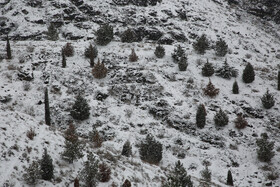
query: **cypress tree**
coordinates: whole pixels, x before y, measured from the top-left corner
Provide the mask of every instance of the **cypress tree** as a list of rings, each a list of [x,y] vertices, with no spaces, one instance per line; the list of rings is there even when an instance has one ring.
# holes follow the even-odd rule
[[[205,126],[206,122],[206,115],[207,115],[205,107],[203,104],[200,104],[197,109],[196,116],[196,124],[198,128],[203,128]]]
[[[50,126],[51,125],[50,110],[49,105],[48,90],[49,89],[45,88],[45,95],[44,99],[45,107],[45,121],[46,125]]]
[[[51,180],[53,177],[53,171],[54,169],[51,156],[47,153],[47,149],[45,148],[44,147],[44,152],[40,163],[41,175],[43,180]]]
[[[80,95],[78,95],[74,104],[70,112],[70,115],[75,119],[80,120],[84,120],[89,118],[90,112],[90,107],[87,102],[86,99],[85,99]]]
[[[205,166],[205,169],[201,171],[201,175],[206,182],[211,182],[211,172],[208,167],[209,166]]]
[[[202,75],[206,77],[209,77],[213,75],[214,73],[214,69],[212,64],[210,63],[209,62],[207,58],[207,61],[204,65],[202,69]]]
[[[6,47],[7,59],[12,59],[11,49],[8,35],[6,39],[7,41]]]
[[[228,170],[227,177],[227,185],[232,186],[233,186],[233,181],[232,174],[230,170]]]
[[[244,83],[251,83],[253,82],[255,78],[255,74],[253,66],[249,63],[248,63],[243,71],[242,80],[243,78]]]
[[[66,58],[64,53],[62,49],[62,68],[65,68],[66,66]]]
[[[233,84],[232,90],[233,94],[239,94],[239,87],[237,81],[235,80]]]
[[[278,89],[280,92],[280,71],[278,71]]]

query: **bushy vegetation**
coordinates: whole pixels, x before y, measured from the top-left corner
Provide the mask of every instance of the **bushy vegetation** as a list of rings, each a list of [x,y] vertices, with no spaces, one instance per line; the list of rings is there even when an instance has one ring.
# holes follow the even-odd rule
[[[131,145],[129,141],[128,142],[127,140],[123,146],[123,147],[121,155],[128,157],[132,155],[132,149]]]
[[[47,38],[48,40],[55,41],[59,39],[58,31],[57,30],[54,24],[55,23],[50,23],[49,27],[48,25]]]
[[[122,33],[121,37],[121,41],[124,42],[129,43],[136,42],[137,40],[137,36],[134,30],[133,30],[129,28],[127,30]]]
[[[242,78],[243,82],[246,83],[252,83],[255,79],[255,74],[253,66],[249,63],[248,63],[243,71]]]
[[[92,152],[89,152],[87,156],[87,162],[86,160],[83,164],[83,168],[80,173],[80,180],[86,185],[84,186],[92,187],[97,186],[98,181],[99,177],[99,169],[98,165],[99,161],[97,159],[93,154]]]
[[[45,147],[44,152],[42,158],[40,162],[40,166],[41,176],[43,180],[50,180],[54,177],[53,170],[54,172],[54,167],[53,165],[51,156],[49,155],[46,148]]]
[[[226,60],[221,68],[220,68],[216,71],[216,75],[226,79],[231,79],[231,77],[237,77],[238,75],[238,71],[233,67],[229,66],[229,65]]]
[[[228,46],[226,42],[222,39],[219,39],[216,43],[215,47],[215,51],[217,56],[225,56],[227,54],[228,50]]]
[[[91,43],[89,46],[89,47],[86,48],[84,54],[86,58],[89,58],[90,62],[90,66],[93,67],[94,67],[94,60],[98,55],[98,51],[97,47],[92,45]]]
[[[274,157],[275,153],[273,150],[274,148],[274,142],[269,141],[269,138],[267,134],[266,133],[262,133],[261,136],[261,138],[256,140],[256,143],[258,147],[257,151],[258,159],[263,162],[270,162],[273,157]]]
[[[227,115],[224,111],[220,109],[215,115],[214,117],[214,121],[216,126],[222,127],[227,125],[229,121],[229,119]]]
[[[216,88],[215,87],[212,83],[210,79],[209,78],[209,82],[205,88],[203,88],[203,90],[204,94],[212,98],[218,95],[219,94],[219,90],[220,89]]]
[[[261,100],[264,108],[269,109],[273,107],[275,103],[274,97],[270,92],[269,94],[269,90],[267,90],[267,92],[262,96]]]
[[[100,27],[96,32],[96,43],[99,45],[104,46],[108,44],[112,41],[114,33],[113,32],[113,27],[108,24],[107,24],[100,26]]]
[[[147,135],[145,141],[141,142],[139,151],[140,155],[140,158],[144,161],[153,164],[157,164],[161,161],[162,157],[162,150],[163,152],[162,144],[154,139],[153,136],[149,135]]]
[[[99,59],[98,60],[98,61],[94,66],[92,70],[92,73],[95,78],[100,79],[105,78],[107,74],[108,70],[105,66],[104,62],[101,63]]]
[[[248,123],[245,119],[242,114],[238,114],[237,117],[234,122],[235,123],[235,127],[238,129],[242,129],[246,127],[247,125],[248,127]]]
[[[214,69],[212,64],[210,63],[209,62],[207,58],[207,61],[204,65],[202,69],[202,75],[206,77],[209,77],[213,75],[214,73]]]
[[[66,43],[66,44],[63,48],[63,52],[66,57],[70,57],[74,56],[74,48],[71,43]]]
[[[71,109],[70,114],[74,119],[80,120],[84,120],[89,118],[90,112],[90,107],[87,102],[86,99],[85,99],[79,94],[77,97],[75,102]]]
[[[174,52],[171,54],[173,59],[175,63],[178,63],[181,57],[186,55],[185,52],[181,46],[182,45],[178,45],[175,49],[174,47]]]
[[[154,54],[157,56],[155,57],[162,58],[165,56],[165,50],[163,46],[159,45],[158,45],[155,50]]]
[[[205,54],[205,52],[209,47],[209,42],[205,34],[202,35],[198,38],[196,42],[193,43],[193,47],[195,51],[199,54]]]
[[[186,71],[186,70],[188,66],[187,60],[188,60],[186,56],[184,54],[179,60],[178,65],[179,71]]]

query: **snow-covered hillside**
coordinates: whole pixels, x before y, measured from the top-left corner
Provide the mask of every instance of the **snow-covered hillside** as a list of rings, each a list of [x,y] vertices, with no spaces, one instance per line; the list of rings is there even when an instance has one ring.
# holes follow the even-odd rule
[[[112,172],[110,181],[97,186],[121,186],[127,178],[133,186],[144,187],[160,186],[177,160],[181,161],[192,179],[194,186],[201,186],[202,177],[200,173],[204,168],[203,163],[210,162],[209,168],[212,173],[212,181],[209,186],[226,186],[227,171],[231,170],[235,186],[245,187],[280,186],[280,178],[269,180],[267,176],[272,173],[280,175],[280,93],[277,89],[277,73],[280,67],[280,26],[272,22],[266,22],[246,13],[240,8],[221,0],[163,0],[155,6],[139,7],[134,5],[120,6],[114,4],[112,0],[81,0],[77,1],[63,0],[37,1],[0,0],[0,30],[2,34],[0,44],[0,57],[5,56],[6,41],[5,34],[9,32],[13,59],[0,59],[0,186],[28,186],[23,179],[24,169],[34,160],[41,159],[44,147],[48,149],[54,164],[54,178],[51,182],[40,180],[38,186],[72,186],[82,167],[88,152],[92,152],[101,161],[110,166]],[[106,46],[98,46],[98,58],[105,61],[108,73],[105,79],[93,78],[89,60],[84,57],[84,49],[94,42],[96,31],[102,23],[110,23],[114,29],[114,39]],[[201,75],[201,69],[208,59],[216,69],[222,66],[225,60],[239,71],[238,77],[229,80],[213,75],[210,80],[221,92],[214,98],[205,96],[202,89],[208,84],[209,79]],[[85,144],[84,157],[70,164],[61,158],[64,144],[63,133],[71,121],[75,125],[81,141]],[[141,161],[138,148],[141,141],[145,139],[147,134],[152,134],[163,146],[163,158],[157,166]],[[216,57],[213,47],[203,55],[196,54],[191,44],[202,34],[206,34],[212,47],[220,37],[229,45],[229,53],[224,57]],[[275,155],[269,164],[258,161],[256,140],[263,131],[267,133],[271,141],[275,141]],[[76,96],[80,93],[86,98],[91,108],[89,120],[76,121],[69,115]],[[187,71],[179,71],[178,66],[173,60],[171,55],[178,44],[182,46],[188,56],[188,64]],[[255,81],[249,85],[242,82],[242,72],[248,62],[252,63],[256,74]],[[229,115],[229,125],[216,129],[213,119],[214,115],[221,108]],[[207,112],[206,125],[202,130],[196,127],[196,111],[199,104],[204,104]],[[75,49],[74,57],[67,57],[67,68],[61,68],[61,49],[69,41]],[[138,32],[141,37],[139,42],[122,43],[120,37],[127,28],[131,28]],[[88,135],[94,126],[98,130],[104,141],[100,148],[93,148],[92,142],[88,141]],[[47,86],[49,90],[49,98],[52,126],[45,125],[44,90]],[[261,98],[267,89],[275,96],[275,106],[266,110],[262,105]],[[50,41],[46,39],[47,28],[50,22],[56,25],[60,33],[58,41]],[[239,112],[244,115],[249,124],[245,129],[239,130],[235,128],[234,120]],[[128,139],[132,145],[132,157],[121,156],[122,146]],[[163,44],[166,55],[160,60],[153,54],[158,42]],[[133,47],[139,58],[138,62],[130,62],[128,57]],[[240,94],[232,94],[232,85],[235,80],[239,83]],[[33,76],[31,81],[20,80],[19,74],[24,72]],[[25,135],[30,129],[34,129],[36,135],[32,141]],[[104,100],[99,98],[103,95],[108,95]],[[4,98],[12,98],[7,103]]]

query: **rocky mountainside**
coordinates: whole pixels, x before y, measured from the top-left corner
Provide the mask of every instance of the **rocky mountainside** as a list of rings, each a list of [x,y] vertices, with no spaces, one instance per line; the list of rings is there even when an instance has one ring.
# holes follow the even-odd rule
[[[226,186],[227,172],[231,171],[235,186],[279,186],[280,182],[280,117],[279,112],[280,92],[277,88],[277,78],[280,65],[280,26],[277,22],[277,10],[273,14],[273,19],[257,17],[245,11],[247,3],[237,4],[233,1],[211,0],[152,0],[148,1],[136,0],[51,0],[47,1],[37,0],[0,0],[0,31],[1,35],[0,48],[0,182],[1,186],[28,186],[24,176],[32,161],[40,160],[46,147],[53,161],[54,177],[50,180],[44,180],[38,176],[38,186],[74,186],[75,177],[79,177],[90,152],[102,163],[108,165],[111,170],[110,180],[102,183],[100,178],[97,186],[122,186],[127,178],[133,186],[163,186],[176,161],[180,160],[193,182],[193,186]],[[107,69],[106,78],[95,79],[89,59],[85,58],[84,51],[91,44],[95,44],[98,29],[107,22],[113,29],[113,40],[106,46],[96,45],[98,54],[94,61],[96,65],[99,58]],[[82,143],[84,156],[69,163],[62,156],[65,144],[65,131],[71,123],[75,126],[79,139]],[[154,164],[144,161],[140,152],[141,143],[149,133],[162,145],[162,158],[159,163]],[[261,162],[257,154],[258,147],[257,142],[262,133],[267,133],[269,140],[275,142],[273,149],[275,154],[270,162]],[[72,108],[78,95],[83,96],[90,107],[89,118],[84,120],[75,120],[71,114]],[[209,78],[202,75],[202,70],[208,60],[216,72],[225,65],[226,60],[229,69],[234,69],[234,73],[224,79],[217,72]],[[179,44],[187,57],[187,71],[180,71],[182,67],[172,57]],[[209,46],[204,54],[198,54],[193,45],[203,33],[209,39]],[[197,127],[196,113],[199,104],[204,104],[206,111],[206,124],[203,129]],[[251,83],[243,83],[243,71],[248,64],[252,64],[255,74],[255,80]],[[228,46],[227,54],[223,57],[215,55],[215,43],[220,39],[225,40]],[[66,67],[62,68],[62,48],[70,42],[74,49],[74,55],[66,58]],[[45,108],[44,89],[48,87],[51,126],[45,125]],[[214,118],[221,108],[228,117],[228,124],[223,127],[216,126]],[[274,97],[274,106],[268,110],[263,106],[261,98],[268,90]],[[215,97],[208,97],[204,91],[210,80],[220,93]],[[130,141],[132,148],[131,157],[122,156],[122,148],[126,141]],[[235,121],[241,114],[249,124],[243,129],[237,129]],[[58,33],[58,39],[54,41],[49,40],[49,25],[54,25]],[[9,35],[13,59],[6,59],[6,35]],[[165,48],[165,57],[157,58],[154,52],[159,43]],[[97,146],[91,136],[94,129],[99,133],[102,145]],[[123,34],[128,28],[133,32],[133,39],[129,42],[123,39]],[[205,179],[201,172],[207,166],[211,172],[211,181]],[[139,59],[132,63],[129,57],[133,48]],[[232,94],[232,88],[235,80],[239,87],[239,94]],[[30,138],[30,130],[34,131],[35,137]],[[85,185],[81,178],[80,185]]]

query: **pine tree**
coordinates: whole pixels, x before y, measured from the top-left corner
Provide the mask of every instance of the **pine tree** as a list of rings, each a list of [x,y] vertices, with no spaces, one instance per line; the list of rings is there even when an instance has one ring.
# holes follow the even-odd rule
[[[101,63],[99,59],[98,60],[97,64],[95,64],[92,70],[92,73],[95,78],[100,79],[105,78],[107,74],[108,69],[106,68],[104,62]]]
[[[85,99],[80,95],[78,95],[74,104],[70,112],[70,115],[75,119],[80,120],[84,120],[89,118],[90,112],[90,108],[86,100],[87,99]]]
[[[50,110],[49,105],[48,90],[49,89],[45,88],[45,94],[44,98],[45,108],[45,121],[46,125],[50,126],[51,125]]]
[[[197,109],[196,116],[196,124],[198,128],[204,128],[204,127],[206,123],[206,115],[207,115],[205,107],[203,104],[200,104]]]
[[[205,52],[209,47],[209,42],[205,34],[202,35],[202,36],[197,39],[197,40],[193,45],[193,47],[198,54],[205,54]]]
[[[230,170],[228,170],[227,177],[227,185],[232,186],[233,186],[233,181],[232,174]]]
[[[224,40],[223,39],[219,39],[216,43],[215,49],[217,57],[218,56],[225,56],[227,54],[228,50],[228,46]]]
[[[40,171],[40,167],[39,162],[35,161],[33,161],[29,166],[28,168],[25,168],[25,174],[24,172],[23,177],[27,184],[32,185],[36,185],[41,176]]]
[[[185,55],[185,53],[182,47],[180,46],[182,45],[178,45],[175,49],[174,47],[174,52],[172,53],[172,57],[175,63],[178,63],[181,57]]]
[[[113,38],[114,33],[113,32],[113,27],[107,24],[106,24],[102,26],[97,30],[96,35],[96,43],[99,45],[104,46],[111,42]]]
[[[156,48],[154,53],[157,58],[163,58],[165,55],[165,48],[163,46],[159,45],[156,47]]]
[[[93,67],[94,67],[94,60],[98,55],[98,51],[97,47],[92,45],[91,43],[88,48],[86,48],[84,53],[85,57],[90,59],[90,66]]]
[[[205,166],[205,169],[201,171],[201,175],[203,179],[207,182],[211,182],[211,172],[208,167],[209,166]]]
[[[98,161],[95,156],[93,156],[92,152],[89,152],[87,156],[87,161],[84,162],[82,171],[80,173],[80,178],[84,183],[87,187],[96,187],[98,182],[99,175],[98,168]]]
[[[238,72],[235,68],[228,66],[230,65],[226,62],[228,61],[226,60],[221,68],[220,68],[216,71],[216,75],[226,79],[231,79],[231,77],[236,77],[238,76]]]
[[[54,24],[52,23],[51,22],[48,28],[47,37],[48,41],[49,40],[55,41],[59,39],[58,33],[56,28]]]
[[[269,94],[269,90],[267,90],[267,92],[262,96],[261,100],[264,107],[264,108],[269,109],[273,107],[275,103],[275,101],[273,96],[270,92]]]
[[[43,180],[51,180],[53,177],[53,173],[54,167],[53,165],[51,156],[47,153],[47,149],[45,148],[44,147],[44,152],[40,163],[41,175]]]
[[[10,46],[9,38],[7,35],[6,41],[7,39],[6,49],[7,59],[12,59],[11,47]]]
[[[248,127],[248,123],[242,115],[243,114],[238,114],[237,117],[234,122],[235,123],[235,127],[239,129],[242,129],[246,127],[247,125]]]
[[[122,33],[121,38],[121,42],[132,43],[132,42],[136,42],[137,40],[137,36],[134,30],[133,30],[129,28],[127,30]]]
[[[252,83],[255,79],[255,74],[253,66],[249,63],[248,63],[243,71],[243,73],[242,78],[244,83]]]
[[[94,143],[94,147],[97,148],[101,147],[103,142],[102,138],[97,130],[93,124],[92,129],[92,130],[93,131],[89,132],[89,136],[90,140]]]
[[[121,155],[123,155],[127,157],[130,157],[132,154],[132,149],[131,145],[129,141],[128,142],[127,140],[123,146],[122,152]]]
[[[71,43],[66,43],[66,45],[62,48],[64,49],[62,49],[64,54],[66,57],[70,57],[74,56],[74,48]]]
[[[274,157],[275,153],[273,150],[274,148],[274,142],[271,142],[267,139],[269,139],[268,135],[266,133],[262,133],[261,136],[261,138],[256,140],[256,141],[258,148],[257,152],[258,158],[260,161],[265,162],[270,162],[273,157]]]
[[[82,154],[83,147],[80,142],[77,135],[76,134],[76,130],[73,124],[70,124],[68,129],[66,130],[65,135],[65,140],[64,151],[62,154],[63,159],[67,160],[69,163],[73,163],[74,160],[78,159],[83,157],[83,152]]]
[[[134,49],[131,49],[131,54],[129,56],[129,61],[132,62],[136,62],[138,60],[138,56],[136,54]]]
[[[188,65],[187,60],[187,58],[184,54],[180,59],[178,63],[179,70],[182,71],[186,71]]]
[[[280,71],[278,71],[278,89],[280,92]]]
[[[214,121],[216,126],[221,126],[219,127],[226,126],[228,124],[229,120],[228,116],[227,115],[224,111],[220,109],[219,112],[216,113],[214,117]]]
[[[174,170],[168,175],[167,182],[164,186],[165,187],[193,187],[193,184],[191,180],[191,176],[186,174],[188,173],[187,172],[183,165],[179,160],[178,162],[176,162]]]
[[[206,77],[209,77],[213,75],[214,73],[214,69],[212,64],[210,63],[209,62],[207,58],[207,61],[204,65],[202,69],[202,75]]]
[[[232,90],[233,94],[239,94],[239,87],[237,81],[235,80],[233,84]]]
[[[219,94],[219,89],[215,88],[215,87],[212,83],[210,79],[209,78],[209,82],[207,86],[205,87],[207,88],[203,88],[204,94],[212,98],[213,97],[214,97]]]
[[[65,68],[66,66],[66,58],[64,53],[62,49],[62,68]]]
[[[145,161],[152,164],[157,164],[161,161],[162,157],[162,144],[154,139],[153,136],[152,136],[148,134],[146,137],[145,141],[141,142],[139,152],[140,152],[140,156],[141,160]]]

